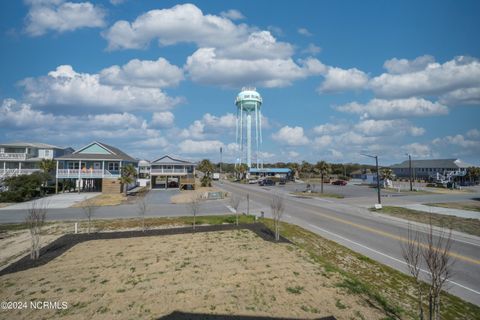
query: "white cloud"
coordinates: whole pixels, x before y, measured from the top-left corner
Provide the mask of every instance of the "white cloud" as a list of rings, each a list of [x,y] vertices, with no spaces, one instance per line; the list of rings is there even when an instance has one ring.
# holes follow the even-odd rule
[[[6,128],[12,127],[25,128],[29,128],[39,126],[41,126],[46,123],[54,123],[55,117],[51,114],[45,114],[37,110],[33,110],[29,104],[19,103],[13,99],[5,99],[2,103],[0,110],[0,121],[1,127]]]
[[[184,153],[191,154],[206,154],[219,151],[220,147],[224,147],[224,145],[221,141],[217,140],[205,140],[197,141],[188,139],[183,141],[179,145],[179,150]]]
[[[368,76],[364,72],[359,70],[355,68],[347,69],[343,69],[335,67],[329,67],[327,72],[325,76],[325,79],[318,89],[319,93],[338,92],[349,90],[361,89],[365,88],[368,82]]]
[[[394,74],[402,74],[414,72],[423,70],[430,64],[435,62],[434,57],[429,55],[424,55],[416,58],[414,60],[400,59],[395,58],[385,61],[384,67],[389,73]]]
[[[370,80],[369,86],[379,98],[401,98],[438,95],[443,95],[456,90],[480,87],[480,63],[477,59],[464,56],[460,56],[442,64],[434,62],[419,64],[425,68],[420,70],[411,68],[412,63],[407,62],[407,67],[400,67],[396,63],[396,68],[408,73],[395,74],[385,73]],[[410,69],[412,72],[406,72]]]
[[[343,154],[343,153],[335,149],[329,149],[330,153],[331,153],[331,157],[334,159],[337,159],[337,161],[339,160],[343,160],[344,155]]]
[[[410,98],[406,99],[397,99],[393,100],[375,99],[370,100],[367,104],[362,104],[355,102],[336,107],[337,110],[343,112],[357,114],[365,118],[387,118],[410,117],[420,117],[442,115],[448,114],[448,108],[444,105],[437,102],[432,102],[424,99],[414,98]]]
[[[183,129],[181,133],[180,132],[180,137],[185,138],[199,139],[203,139],[205,138],[204,133],[205,124],[201,121],[199,120],[195,120],[187,129]]]
[[[348,130],[348,126],[344,124],[335,124],[327,123],[314,127],[313,132],[320,135],[330,134],[334,134],[343,132],[347,130]]]
[[[321,47],[314,45],[316,44],[311,43],[301,52],[312,55],[316,55],[320,53],[322,49],[321,48]]]
[[[270,159],[276,156],[274,155],[276,154],[268,152],[264,151],[260,151],[259,154],[259,158],[262,159]]]
[[[228,113],[222,116],[217,116],[209,114],[211,113],[207,113],[203,116],[202,120],[204,124],[208,127],[213,128],[218,128],[231,129],[235,128],[236,124],[236,117],[233,113]]]
[[[304,129],[298,126],[292,127],[288,126],[284,126],[277,132],[272,135],[272,138],[282,144],[293,146],[298,146],[305,145],[309,143],[309,139],[304,135]]]
[[[464,88],[455,90],[447,93],[440,96],[440,102],[449,105],[480,105],[480,86],[472,88]]]
[[[360,122],[354,126],[355,130],[367,136],[399,135],[408,134],[414,136],[419,136],[425,134],[425,129],[420,127],[413,126],[409,121],[403,119],[389,120],[378,120],[369,119]]]
[[[169,111],[164,111],[166,112],[154,112],[152,116],[152,120],[151,123],[153,126],[157,126],[161,128],[165,128],[170,127],[174,124],[174,120],[175,118],[173,113]]]
[[[245,19],[245,17],[239,10],[233,9],[229,9],[231,10],[223,11],[220,14],[220,15],[225,18],[227,18],[231,20],[240,20]]]
[[[103,34],[107,40],[109,49],[138,49],[146,47],[152,39],[157,39],[160,45],[170,45],[182,42],[186,42],[195,43],[199,46],[228,46],[233,44],[237,41],[245,38],[248,34],[248,27],[245,25],[236,25],[230,20],[223,17],[212,15],[204,15],[200,9],[192,4],[181,4],[168,9],[155,10],[151,10],[139,16],[132,22],[121,20],[116,22],[107,30]]]
[[[103,27],[105,24],[105,11],[89,2],[83,2],[77,3],[60,1],[36,1],[30,0],[26,2],[30,7],[26,19],[26,24],[25,31],[32,36],[40,36],[51,30],[61,33],[87,27]]]
[[[474,139],[480,139],[480,130],[476,129],[473,129],[469,130],[466,134],[467,137]]]
[[[313,35],[308,29],[304,28],[298,28],[297,31],[300,35],[307,36],[311,36]]]
[[[115,6],[118,5],[119,5],[125,2],[127,0],[110,0],[110,3]]]
[[[330,145],[333,141],[333,137],[329,135],[321,135],[323,136],[316,137],[313,142],[314,147],[319,148],[324,148]]]
[[[184,79],[183,72],[179,67],[171,64],[164,58],[160,58],[155,61],[134,59],[122,66],[115,65],[102,70],[100,73],[100,82],[104,84],[125,86],[123,85],[153,88],[160,88],[176,86],[181,81]]]
[[[302,60],[300,66],[295,63],[292,59],[260,59],[256,60],[228,59],[217,57],[215,48],[202,48],[197,50],[194,54],[188,57],[185,69],[192,80],[204,84],[237,87],[244,85],[246,83],[264,87],[284,87],[290,85],[295,80],[304,78],[311,75],[320,74],[325,68],[321,62],[313,58]]]
[[[432,157],[432,152],[431,148],[427,145],[419,143],[413,143],[402,146],[402,149],[407,153],[411,155],[416,158],[427,158]]]
[[[286,154],[291,158],[296,158],[300,156],[300,153],[295,151],[290,151]]]
[[[27,101],[39,106],[60,106],[83,107],[93,108],[94,110],[103,109],[114,109],[115,111],[148,110],[162,110],[169,109],[181,102],[181,98],[172,98],[168,96],[158,88],[144,88],[132,86],[127,86],[119,87],[100,84],[99,74],[78,73],[69,65],[63,65],[56,68],[57,70],[49,72],[47,76],[36,78],[27,78],[21,81],[20,85],[24,87],[25,91],[25,97]]]
[[[434,139],[433,142],[436,145],[440,146],[451,145],[464,148],[480,148],[480,141],[478,140],[470,139],[466,139],[462,134],[458,134],[456,135],[446,136],[446,137]]]

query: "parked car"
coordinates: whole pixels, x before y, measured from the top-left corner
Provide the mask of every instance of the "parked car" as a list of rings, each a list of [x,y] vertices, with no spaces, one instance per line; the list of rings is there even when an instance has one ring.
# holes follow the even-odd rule
[[[261,180],[259,183],[260,186],[271,186],[275,185],[275,181],[274,181],[271,179],[263,179],[265,180]]]
[[[286,183],[286,179],[282,179],[279,181],[279,185],[285,185]]]
[[[337,180],[331,183],[333,185],[338,185],[343,186],[347,185],[347,181],[343,180]]]
[[[247,182],[250,184],[255,184],[259,183],[259,180],[257,179],[252,179]]]

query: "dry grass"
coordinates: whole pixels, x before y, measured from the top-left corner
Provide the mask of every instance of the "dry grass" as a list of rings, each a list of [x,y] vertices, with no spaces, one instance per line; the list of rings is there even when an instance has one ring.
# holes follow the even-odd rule
[[[401,207],[389,206],[383,206],[381,210],[370,209],[373,211],[379,213],[386,214],[404,219],[426,224],[427,224],[431,221],[434,226],[446,228],[478,236],[480,236],[480,219],[472,219],[459,217],[440,214],[424,212]]]
[[[177,310],[185,312],[306,318],[317,318],[334,314],[337,319],[363,318],[368,319],[381,319],[386,316],[382,311],[366,303],[359,297],[338,289],[335,284],[341,280],[340,275],[330,274],[304,251],[290,244],[278,244],[264,241],[248,230],[231,231],[126,239],[89,241],[76,246],[51,262],[35,269],[2,276],[0,299],[5,300],[67,301],[69,306],[66,310],[35,310],[9,311],[8,317],[19,319],[48,318],[76,319],[80,318],[99,319],[127,319],[156,318]]]
[[[0,208],[8,207],[9,206],[14,204],[16,203],[6,203],[2,202],[1,204],[0,202]]]
[[[438,203],[434,203],[426,204],[426,205],[445,208],[459,209],[462,210],[476,211],[480,212],[480,201],[464,201],[460,202],[456,202]]]
[[[187,203],[191,201],[192,197],[201,196],[207,192],[222,192],[221,190],[213,187],[201,187],[197,185],[195,190],[183,190],[178,194],[175,195],[170,198],[171,203],[178,204]]]
[[[124,203],[129,199],[123,195],[119,193],[120,194],[101,194],[87,200],[91,202],[91,205],[96,206],[114,206],[119,205]],[[73,205],[72,207],[79,208],[83,206],[84,200]]]
[[[339,194],[329,193],[323,192],[325,193],[317,192],[293,192],[292,194],[299,196],[306,197],[315,197],[328,198],[332,198],[343,199],[344,197],[344,196]]]

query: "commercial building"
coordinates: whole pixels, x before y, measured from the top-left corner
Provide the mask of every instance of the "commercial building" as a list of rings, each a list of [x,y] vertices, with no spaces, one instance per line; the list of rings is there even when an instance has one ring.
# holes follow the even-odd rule
[[[258,178],[265,177],[275,177],[289,180],[293,179],[293,173],[291,169],[289,168],[250,168],[249,171],[250,177],[254,177]]]
[[[412,174],[413,178],[418,179],[428,180],[442,182],[449,182],[455,180],[463,180],[467,173],[467,168],[472,166],[472,165],[465,163],[459,159],[431,159],[429,160],[412,160],[411,162]],[[398,178],[410,178],[410,164],[409,160],[406,160],[401,163],[393,165],[390,167],[394,173]]]
[[[57,181],[63,182],[62,185],[73,185],[79,191],[93,191],[107,193],[121,193],[121,185],[119,179],[122,167],[132,163],[136,167],[138,161],[119,149],[101,142],[95,141],[70,154],[64,155],[56,158],[57,165],[56,176]]]
[[[40,171],[40,163],[43,159],[47,159],[51,160],[57,157],[74,152],[73,148],[64,148],[52,145],[41,143],[17,142],[19,143],[6,143],[0,144],[0,180],[6,177],[15,176],[23,174],[30,174],[36,171]]]

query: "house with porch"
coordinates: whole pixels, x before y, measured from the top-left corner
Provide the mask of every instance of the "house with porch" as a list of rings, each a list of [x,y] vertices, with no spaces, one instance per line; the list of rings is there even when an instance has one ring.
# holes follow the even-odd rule
[[[62,181],[62,188],[67,185],[72,186],[79,192],[83,191],[86,192],[121,193],[121,184],[118,180],[121,174],[122,167],[132,163],[136,167],[138,161],[119,149],[101,142],[95,141],[70,154],[61,156],[55,159],[57,163],[56,176],[56,183],[58,191],[58,183]]]
[[[72,153],[74,150],[71,148],[64,148],[43,143],[19,142],[14,143],[6,143],[0,144],[0,180],[7,177],[34,173],[32,172],[40,171],[40,163],[43,159],[47,159],[51,160],[57,157]]]
[[[195,169],[197,164],[193,162],[168,155],[162,157],[150,162],[150,178],[151,180],[150,185],[152,189],[161,189],[178,188],[182,190],[185,189],[195,189]]]

